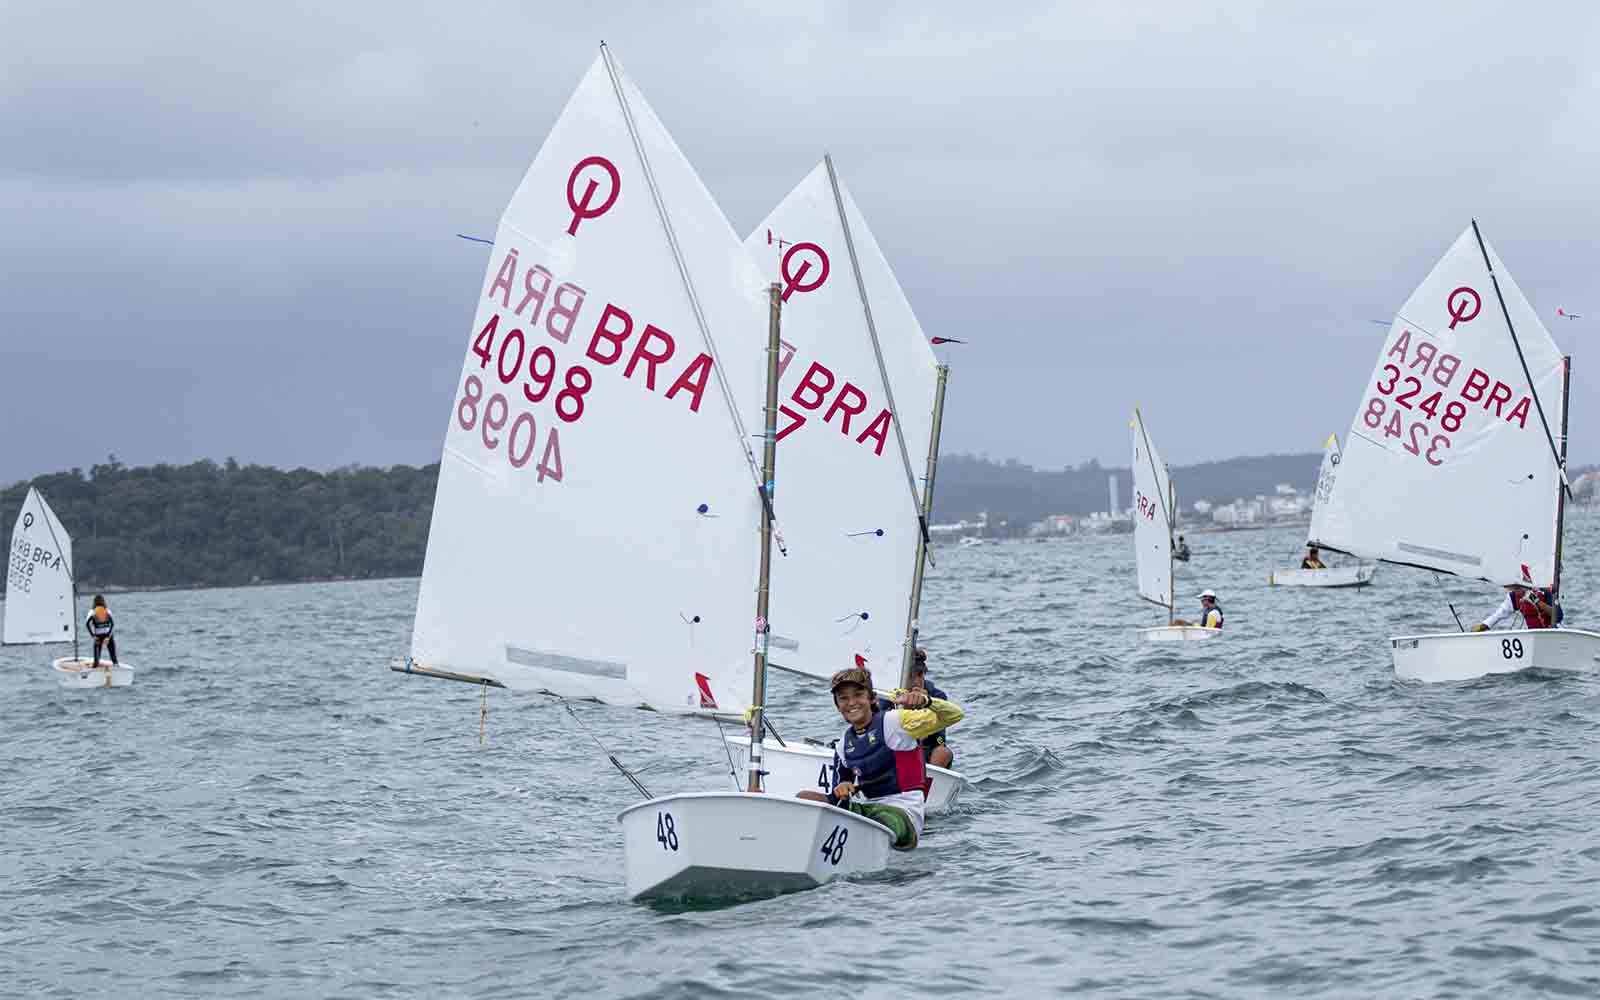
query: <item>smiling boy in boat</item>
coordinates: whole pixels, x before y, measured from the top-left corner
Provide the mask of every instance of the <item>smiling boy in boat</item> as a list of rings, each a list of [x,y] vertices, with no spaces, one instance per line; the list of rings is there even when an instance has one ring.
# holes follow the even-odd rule
[[[836,751],[832,797],[835,804],[885,825],[895,834],[894,849],[907,851],[917,846],[924,820],[926,770],[920,741],[959,722],[965,715],[960,707],[919,688],[896,692],[892,703],[900,707],[878,711],[870,673],[859,667],[835,672],[830,685],[836,707],[849,725]],[[830,797],[805,789],[797,796],[815,801],[829,802]]]

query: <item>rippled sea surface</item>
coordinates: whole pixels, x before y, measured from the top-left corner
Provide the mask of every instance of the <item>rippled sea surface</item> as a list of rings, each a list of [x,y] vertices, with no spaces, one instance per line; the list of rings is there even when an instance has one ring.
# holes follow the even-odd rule
[[[1071,991],[1110,996],[1507,996],[1600,994],[1600,676],[1517,676],[1426,688],[1394,682],[1386,635],[1454,626],[1446,602],[1480,617],[1499,596],[1493,588],[1385,566],[1362,592],[1269,589],[1269,570],[1298,563],[1299,532],[1286,530],[1191,536],[1196,558],[1178,577],[1185,595],[1212,586],[1222,595],[1229,635],[1214,643],[1140,647],[1133,630],[1164,615],[1134,598],[1130,539],[940,549],[924,626],[934,679],[968,710],[951,739],[973,785],[956,814],[932,819],[920,849],[885,873],[788,896],[720,908],[656,908],[624,902],[618,810],[637,799],[593,741],[637,767],[653,793],[732,786],[714,726],[586,704],[569,712],[546,697],[490,693],[486,743],[479,745],[479,691],[385,669],[408,649],[415,580],[112,596],[122,655],[140,670],[129,690],[61,691],[47,668],[62,647],[4,647],[0,661],[0,993],[33,996],[820,996],[930,993],[1025,996]],[[1568,521],[1567,624],[1600,623],[1600,515]],[[832,736],[840,726],[823,691],[780,675],[768,700],[784,733]]]

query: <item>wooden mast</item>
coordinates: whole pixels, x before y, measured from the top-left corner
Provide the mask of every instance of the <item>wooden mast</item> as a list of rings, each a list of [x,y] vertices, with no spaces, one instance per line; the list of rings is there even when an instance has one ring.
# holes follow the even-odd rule
[[[771,628],[769,619],[775,460],[777,424],[780,338],[781,288],[776,282],[769,286],[769,316],[768,361],[763,433],[762,480],[759,488],[763,499],[760,527],[760,553],[757,597],[754,672],[750,712],[750,750],[747,774],[746,792],[762,792],[762,746],[766,674]]]

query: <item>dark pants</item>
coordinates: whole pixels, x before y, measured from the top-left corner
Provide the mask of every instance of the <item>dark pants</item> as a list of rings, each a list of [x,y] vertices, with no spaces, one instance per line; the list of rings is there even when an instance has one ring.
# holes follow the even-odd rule
[[[112,665],[118,664],[115,640],[112,636],[94,637],[94,665],[98,667],[102,647],[106,648],[109,654]]]

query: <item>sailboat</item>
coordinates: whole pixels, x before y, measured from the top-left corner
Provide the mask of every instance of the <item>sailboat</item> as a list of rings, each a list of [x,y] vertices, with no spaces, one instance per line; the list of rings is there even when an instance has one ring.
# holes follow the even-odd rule
[[[8,566],[3,637],[4,644],[43,644],[73,642],[74,656],[54,659],[52,666],[64,688],[124,687],[132,684],[133,668],[125,663],[114,666],[105,658],[95,667],[92,658],[79,657],[72,545],[71,537],[38,489],[30,487],[14,524]]]
[[[1140,411],[1136,408],[1131,426],[1133,434],[1134,533],[1139,597],[1168,609],[1168,625],[1138,629],[1139,635],[1148,642],[1195,641],[1215,638],[1222,633],[1220,629],[1175,624],[1174,601],[1174,525],[1176,509],[1176,493],[1167,467],[1154,449]]]
[[[909,686],[926,556],[938,443],[948,366],[941,366],[875,238],[828,156],[746,238],[745,247],[781,284],[785,301],[779,441],[785,496],[783,523],[799,542],[772,568],[777,622],[770,666],[826,683],[836,670],[863,665],[881,687]],[[791,795],[803,789],[831,791],[833,750],[819,742],[780,739],[764,748],[768,792]],[[966,780],[957,772],[928,765],[927,812],[943,811],[959,797]],[[911,458],[927,452],[920,494]],[[748,739],[729,740],[740,760],[747,753]]]
[[[761,334],[778,337],[778,302],[688,161],[604,45],[501,215],[450,411],[410,653],[402,672],[691,716],[749,717],[753,750],[743,790],[657,797],[620,813],[628,898],[743,895],[799,888],[887,864],[892,834],[880,824],[821,803],[760,793],[767,640],[777,353]],[[761,464],[750,446],[764,438]]]
[[[1370,583],[1376,571],[1376,563],[1357,562],[1320,569],[1295,568],[1275,570],[1269,577],[1269,585],[1297,587],[1336,587],[1361,586]],[[1313,521],[1319,506],[1326,502],[1332,490],[1342,458],[1342,453],[1336,433],[1330,435],[1324,444],[1324,452],[1313,502]]]
[[[1565,466],[1570,364],[1473,220],[1406,302],[1394,319],[1354,417],[1337,479],[1312,520],[1311,541],[1323,549],[1495,583],[1559,588],[1565,499],[1569,488]],[[1409,680],[1450,681],[1529,669],[1600,671],[1600,632],[1553,628],[1510,632],[1457,632],[1392,637],[1390,643],[1396,677]]]

